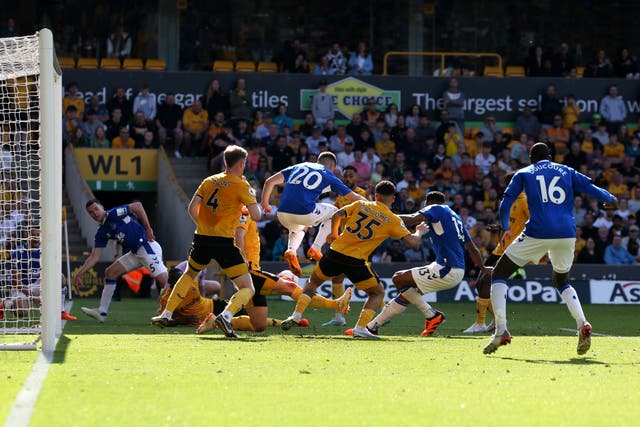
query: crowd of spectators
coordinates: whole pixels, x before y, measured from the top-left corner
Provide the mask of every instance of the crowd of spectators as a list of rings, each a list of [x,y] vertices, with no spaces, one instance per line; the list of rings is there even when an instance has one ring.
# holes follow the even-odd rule
[[[511,128],[501,127],[492,114],[487,115],[480,128],[464,127],[464,95],[456,79],[451,79],[443,96],[446,108],[439,111],[424,111],[416,104],[401,112],[396,104],[381,106],[377,98],[371,97],[361,112],[353,114],[350,120],[337,122],[330,97],[325,91],[327,82],[322,80],[302,123],[296,124],[283,103],[272,111],[253,109],[247,90],[247,82],[241,78],[233,89],[222,88],[218,80],[213,80],[200,98],[183,110],[170,94],[158,105],[148,86],[143,86],[132,102],[126,99],[123,88],[118,88],[106,105],[101,105],[95,96],[86,107],[77,96],[77,84],[69,83],[64,103],[65,119],[63,129],[64,141],[75,146],[135,148],[157,148],[163,144],[176,157],[188,156],[207,157],[210,173],[220,172],[223,166],[221,154],[229,144],[241,145],[249,150],[246,175],[258,193],[271,174],[295,163],[315,160],[320,152],[330,150],[336,154],[340,170],[350,166],[358,172],[358,185],[368,191],[385,177],[397,184],[398,194],[393,207],[397,213],[412,213],[423,205],[426,193],[432,189],[444,192],[455,211],[461,215],[472,236],[484,252],[489,253],[497,243],[497,234],[487,231],[486,226],[497,222],[496,213],[504,185],[504,175],[528,164],[528,149],[539,140],[550,145],[555,161],[572,166],[618,197],[621,202],[617,210],[607,209],[576,197],[576,214],[578,229],[576,259],[585,262],[615,263],[640,260],[635,213],[640,209],[640,132],[627,129],[627,109],[615,85],[611,86],[600,102],[600,109],[588,124],[577,121],[581,112],[572,94],[561,94],[569,100],[563,106],[553,84],[544,88],[537,112],[525,107]],[[260,223],[264,259],[279,259],[282,255],[278,244],[282,231],[274,215]],[[416,251],[384,245],[373,260],[398,260],[425,261],[430,255],[426,241],[423,249]],[[436,113],[439,118],[434,124],[429,117]],[[625,249],[631,257],[619,255]],[[334,195],[327,195],[326,201],[331,202]],[[277,192],[271,204],[277,205]]]

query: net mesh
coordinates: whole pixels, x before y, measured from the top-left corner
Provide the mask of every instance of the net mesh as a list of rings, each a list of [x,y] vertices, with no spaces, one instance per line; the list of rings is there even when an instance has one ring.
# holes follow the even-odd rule
[[[40,318],[40,228],[41,220],[39,175],[41,166],[39,127],[40,119],[39,96],[39,65],[38,36],[32,36],[0,39],[0,193],[0,305],[0,346],[35,342],[38,337]]]

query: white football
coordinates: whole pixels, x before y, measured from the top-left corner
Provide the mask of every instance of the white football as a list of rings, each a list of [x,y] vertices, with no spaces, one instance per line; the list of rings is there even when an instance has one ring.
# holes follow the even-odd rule
[[[297,284],[298,284],[298,276],[294,275],[291,271],[287,269],[288,270],[284,270],[277,274],[277,276],[283,279],[291,281]]]

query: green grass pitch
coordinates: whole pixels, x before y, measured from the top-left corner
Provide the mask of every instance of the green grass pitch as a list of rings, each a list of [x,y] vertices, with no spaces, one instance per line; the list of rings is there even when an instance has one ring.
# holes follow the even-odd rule
[[[241,332],[238,340],[226,340],[218,331],[198,337],[191,328],[153,329],[148,322],[155,306],[151,300],[128,299],[113,303],[108,321],[101,326],[83,315],[78,308],[97,301],[75,301],[73,311],[80,320],[68,323],[34,410],[31,426],[193,426],[204,425],[289,426],[432,425],[436,426],[493,425],[611,426],[638,425],[640,392],[640,325],[637,306],[584,306],[595,332],[592,349],[586,356],[576,356],[577,337],[562,329],[576,327],[566,308],[555,304],[536,305],[512,304],[508,306],[513,343],[490,356],[481,354],[489,335],[467,336],[459,332],[474,321],[474,304],[436,304],[448,317],[434,338],[419,338],[424,321],[413,307],[381,330],[382,341],[359,341],[343,335],[344,328],[318,326],[332,316],[330,312],[308,310],[311,328],[296,328],[286,333],[272,328],[261,334]],[[37,352],[0,352],[0,423],[6,419],[15,396],[32,367]],[[283,318],[290,314],[293,304],[270,300],[270,315]],[[354,304],[348,318],[351,327],[362,305]]]

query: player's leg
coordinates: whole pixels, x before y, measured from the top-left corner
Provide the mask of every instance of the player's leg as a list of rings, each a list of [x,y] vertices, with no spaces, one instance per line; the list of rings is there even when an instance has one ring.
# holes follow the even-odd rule
[[[296,215],[278,211],[276,214],[280,223],[289,231],[287,249],[284,254],[285,261],[286,261],[290,270],[297,276],[301,276],[302,272],[297,255],[297,251],[302,243],[305,233],[305,226],[299,222],[305,219],[300,215]]]
[[[577,353],[581,355],[586,353],[590,349],[592,328],[590,324],[587,320],[576,292],[569,282],[569,273],[572,265],[575,243],[575,239],[558,239],[553,242],[549,252],[549,258],[553,268],[552,281],[554,285],[558,290],[569,311],[576,322],[579,338]]]
[[[314,241],[307,254],[309,258],[319,261],[322,257],[322,247],[326,242],[326,238],[331,232],[331,219],[333,215],[338,209],[332,205],[324,203],[316,203],[316,208],[312,214],[314,225],[319,223],[318,228]]]
[[[127,253],[116,260],[105,269],[105,279],[99,306],[96,310],[86,307],[81,307],[81,311],[98,322],[103,323],[107,315],[110,304],[116,289],[116,280],[122,275],[141,266],[135,256],[131,253]]]
[[[344,274],[340,274],[332,279],[332,298],[337,299],[343,295],[345,290],[344,285]],[[323,323],[322,326],[344,326],[346,323],[346,321],[343,314],[336,311],[333,318],[327,322]]]
[[[355,327],[353,330],[353,337],[356,338],[378,339],[378,336],[367,328],[367,325],[372,321],[379,306],[384,297],[384,289],[376,275],[364,281],[356,282],[354,283],[354,287],[367,293],[367,299],[360,314]]]
[[[195,278],[203,267],[203,266],[190,259],[189,259],[186,270],[180,277],[174,285],[164,309],[160,315],[151,318],[151,322],[154,326],[161,327],[168,326],[169,322],[173,315],[173,312],[179,308],[192,291],[198,287]]]
[[[491,281],[491,276],[480,272],[476,281],[476,290],[478,294],[476,301],[476,312],[477,314],[475,322],[470,327],[463,331],[465,333],[477,333],[486,332],[488,329],[485,324],[487,310],[493,315],[493,310],[490,297]],[[498,256],[491,254],[485,261],[485,266],[490,266],[494,265],[498,258]]]
[[[204,280],[202,284],[202,291],[205,297],[210,298],[215,295],[220,293],[221,289],[222,289],[221,285],[218,281],[214,280]]]
[[[255,306],[248,309],[247,308],[253,329],[256,332],[261,332],[265,330],[268,324],[267,319],[268,309],[266,305],[264,306]]]
[[[514,241],[509,246],[498,260],[492,271],[491,290],[491,301],[494,312],[496,327],[488,345],[484,348],[483,353],[488,354],[495,352],[501,346],[511,343],[511,336],[507,329],[507,318],[506,314],[507,296],[508,289],[507,282],[508,278],[516,271],[529,262],[537,262],[546,252],[548,243],[547,239],[537,239],[522,235]]]

